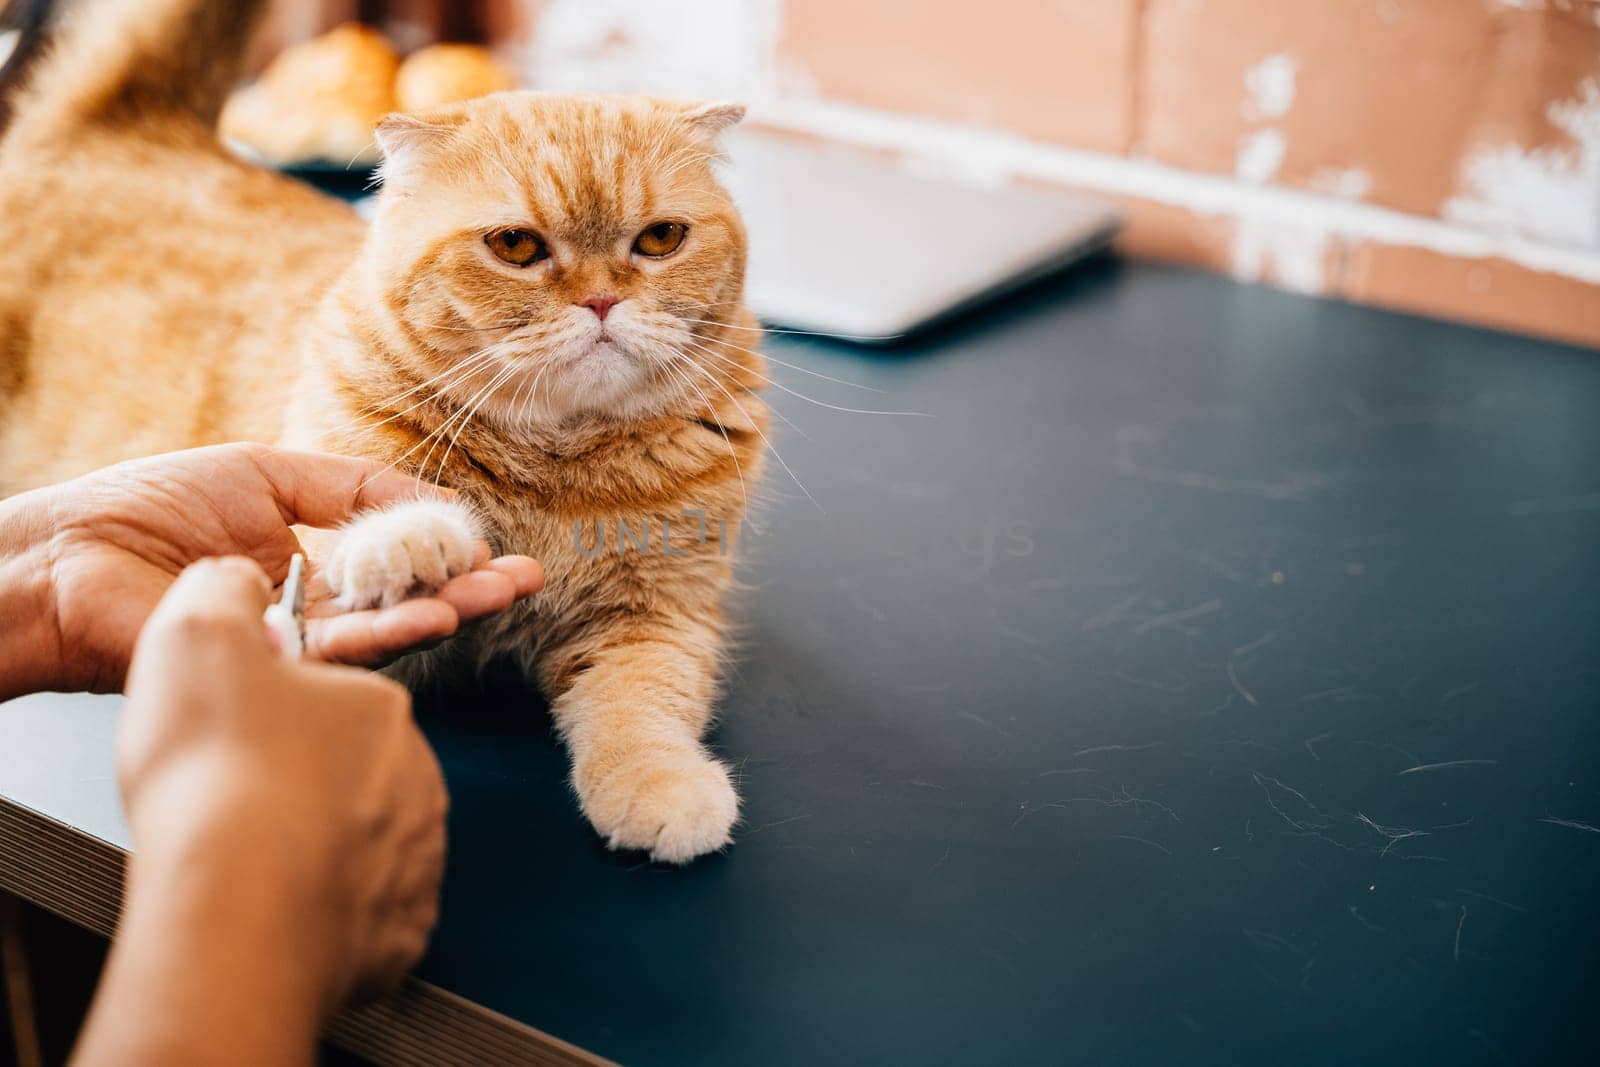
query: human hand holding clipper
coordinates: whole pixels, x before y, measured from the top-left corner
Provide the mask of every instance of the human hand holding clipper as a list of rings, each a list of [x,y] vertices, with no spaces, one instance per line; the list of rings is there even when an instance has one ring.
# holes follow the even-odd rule
[[[186,569],[158,605],[137,641],[117,740],[118,778],[134,846],[119,931],[78,1055],[77,1062],[308,1062],[322,1021],[341,1003],[392,985],[421,954],[436,917],[444,861],[446,793],[438,764],[411,716],[410,697],[400,685],[366,670],[292,658],[262,628],[272,586],[257,563],[236,557],[200,561]],[[291,575],[283,606],[293,608],[296,584]]]

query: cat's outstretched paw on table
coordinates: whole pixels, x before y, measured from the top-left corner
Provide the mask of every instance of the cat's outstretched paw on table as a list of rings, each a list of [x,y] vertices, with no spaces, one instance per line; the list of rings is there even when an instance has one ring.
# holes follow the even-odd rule
[[[476,520],[464,506],[446,501],[416,500],[365,514],[342,528],[324,567],[325,579],[341,605],[349,609],[391,606],[413,595],[429,593],[472,568],[481,536]]]
[[[696,747],[668,753],[658,752],[622,763],[594,782],[578,785],[583,810],[610,848],[648,851],[654,860],[679,864],[729,845],[740,805],[726,767]]]

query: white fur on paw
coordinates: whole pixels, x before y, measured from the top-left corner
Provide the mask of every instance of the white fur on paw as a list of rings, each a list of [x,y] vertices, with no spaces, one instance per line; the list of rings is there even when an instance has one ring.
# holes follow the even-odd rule
[[[343,608],[389,607],[413,595],[433,592],[449,580],[470,571],[480,534],[473,516],[462,506],[449,502],[420,500],[404,503],[362,515],[343,528],[324,568],[326,580]]]
[[[740,805],[726,768],[694,748],[680,752],[658,753],[620,766],[581,795],[585,813],[611,849],[647,850],[654,860],[680,864],[728,845]]]

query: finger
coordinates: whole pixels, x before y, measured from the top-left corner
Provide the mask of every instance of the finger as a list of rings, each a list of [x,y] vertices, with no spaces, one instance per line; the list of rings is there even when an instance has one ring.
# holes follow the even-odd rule
[[[236,669],[253,658],[270,656],[271,646],[261,617],[270,598],[270,582],[256,562],[239,557],[203,559],[185,569],[160,600],[138,633],[125,684],[130,695],[145,689],[152,679],[170,677],[176,663],[182,671],[238,673]]]
[[[233,556],[199,560],[185,569],[162,598],[151,615],[150,624],[159,624],[181,619],[200,617],[209,619],[245,622],[260,631],[262,614],[270,601],[271,581],[256,561],[243,557]]]
[[[542,566],[538,561],[530,557],[519,555],[507,555],[488,561],[484,568],[504,574],[511,578],[515,584],[517,597],[524,597],[539,592],[544,586],[545,576]]]
[[[327,690],[330,705],[362,709],[372,713],[401,712],[405,721],[403,729],[415,733],[419,733],[412,718],[411,694],[402,684],[378,672],[351,665],[303,659],[291,667],[300,678]]]
[[[462,619],[453,606],[434,598],[420,598],[407,601],[387,609],[362,611],[308,620],[306,656],[327,662],[365,666],[380,665],[404,653],[435,643],[454,634]]]
[[[450,581],[433,596],[413,599],[387,609],[318,617],[308,619],[306,656],[327,662],[368,666],[385,663],[407,652],[428,648],[453,635],[462,623],[476,620],[505,609],[516,600],[542,589],[544,575],[540,563],[526,556],[505,556],[483,562],[478,569]]]
[[[251,457],[271,486],[286,522],[321,527],[335,527],[359,512],[394,502],[419,499],[453,499],[456,494],[451,490],[434,486],[388,467],[378,461],[323,454],[262,448]]]
[[[432,596],[450,605],[464,622],[474,621],[506,609],[518,598],[517,584],[514,578],[497,570],[488,569],[487,564],[484,569],[475,570],[449,581]]]

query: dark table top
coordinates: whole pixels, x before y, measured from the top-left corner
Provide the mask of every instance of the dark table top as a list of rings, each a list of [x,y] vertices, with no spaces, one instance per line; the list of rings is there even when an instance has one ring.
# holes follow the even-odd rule
[[[775,464],[743,565],[746,644],[730,677],[714,745],[739,767],[747,819],[731,850],[678,870],[607,852],[579,818],[542,704],[505,679],[419,703],[453,791],[451,856],[439,935],[419,974],[429,982],[604,1056],[635,1064],[775,1063],[1592,1061],[1600,1044],[1589,1024],[1600,916],[1600,358],[1594,353],[1252,288],[1182,271],[1102,262],[889,354],[774,337],[775,359],[884,391],[866,393],[777,366],[782,385],[835,406],[925,411],[934,417],[847,414],[779,392],[777,448],[816,504]],[[31,788],[110,796],[109,783],[49,786],[35,769]],[[0,759],[0,793],[16,798],[22,758]],[[0,708],[0,750],[33,736]],[[62,725],[25,762],[74,744]]]

